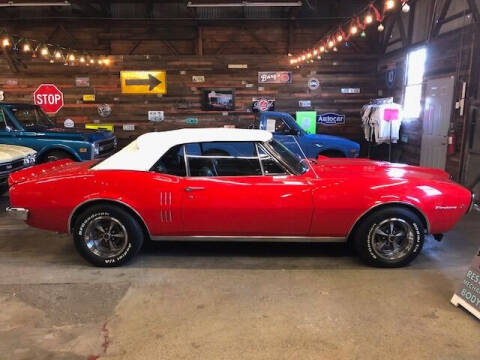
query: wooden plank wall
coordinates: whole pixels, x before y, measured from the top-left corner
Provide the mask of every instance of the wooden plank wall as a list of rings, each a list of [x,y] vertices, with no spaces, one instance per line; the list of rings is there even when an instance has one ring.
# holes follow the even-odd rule
[[[463,81],[470,82],[469,69],[471,62],[471,50],[473,46],[472,32],[466,28],[443,35],[431,41],[427,46],[427,57],[425,79],[430,79],[451,76],[455,78],[455,86],[454,99],[459,100],[461,96]],[[400,50],[387,55],[379,61],[379,69],[377,77],[377,86],[383,97],[394,97],[395,102],[403,103],[403,87],[405,76],[407,54],[405,50]],[[420,118],[404,122],[401,130],[408,138],[408,143],[400,143],[396,149],[399,157],[399,161],[412,164],[419,164],[420,160],[422,125],[422,116]],[[465,116],[460,116],[459,111],[454,109],[452,115],[452,125],[458,140],[456,154],[447,158],[447,171],[455,177],[459,177],[461,146]],[[386,87],[385,71],[391,67],[396,67],[397,71],[395,85],[391,88]]]
[[[311,100],[313,109],[322,112],[338,112],[346,114],[348,123],[344,126],[319,128],[318,132],[343,136],[359,141],[362,135],[359,114],[362,105],[376,95],[376,57],[371,55],[333,53],[325,55],[323,60],[296,70],[289,65],[287,56],[269,55],[166,56],[152,55],[136,55],[114,56],[112,65],[107,69],[96,69],[52,64],[37,59],[25,60],[26,68],[15,74],[11,72],[4,58],[0,57],[0,90],[4,91],[5,101],[31,103],[33,91],[42,83],[54,83],[64,92],[66,106],[54,117],[59,125],[67,118],[73,119],[78,127],[83,127],[84,123],[97,121],[115,124],[115,132],[123,145],[141,133],[194,126],[209,127],[232,125],[245,128],[254,120],[250,110],[253,97],[268,97],[276,99],[276,110],[290,112],[299,111],[298,100]],[[120,70],[166,70],[168,93],[161,97],[154,95],[121,95],[119,75]],[[201,110],[201,96],[203,88],[230,88],[235,90],[237,108],[225,115],[221,112],[206,112]],[[293,70],[293,83],[285,85],[257,84],[257,71],[276,71]],[[147,115],[149,110],[165,111],[165,121],[157,123],[148,122]],[[112,115],[102,120],[97,112],[97,105],[106,103],[112,107]],[[88,89],[75,87],[75,76],[89,76],[91,85]],[[321,81],[321,89],[311,92],[307,86],[307,79],[314,75]],[[341,87],[361,87],[361,94],[340,94]],[[84,103],[81,97],[85,94],[96,94],[95,103]],[[205,83],[192,83],[192,75],[205,75]],[[248,69],[229,69],[227,64],[248,64]],[[122,131],[122,124],[135,124],[136,130],[132,132]],[[192,117],[199,118],[198,125],[188,125],[185,120]]]

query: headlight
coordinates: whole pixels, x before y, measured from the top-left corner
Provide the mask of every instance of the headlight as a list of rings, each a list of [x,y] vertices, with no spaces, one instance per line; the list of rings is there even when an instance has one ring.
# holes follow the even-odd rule
[[[100,151],[99,146],[99,144],[98,143],[94,143],[92,146],[92,151],[93,157],[97,157],[98,156]]]
[[[27,166],[34,165],[36,160],[36,154],[28,154],[24,159],[24,165]]]

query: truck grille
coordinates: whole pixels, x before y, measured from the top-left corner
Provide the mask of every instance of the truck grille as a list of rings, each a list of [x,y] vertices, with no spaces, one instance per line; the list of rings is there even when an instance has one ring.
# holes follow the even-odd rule
[[[114,136],[113,138],[102,141],[99,142],[99,154],[98,156],[100,157],[111,154],[112,153],[116,150],[116,139]]]
[[[0,164],[0,174],[9,173],[20,169],[24,167],[24,162],[23,158],[11,162]]]

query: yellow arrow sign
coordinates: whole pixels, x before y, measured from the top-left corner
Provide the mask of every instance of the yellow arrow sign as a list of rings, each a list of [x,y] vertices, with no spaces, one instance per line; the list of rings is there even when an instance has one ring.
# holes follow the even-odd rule
[[[121,89],[123,94],[166,94],[166,71],[156,71],[121,71],[120,73]]]

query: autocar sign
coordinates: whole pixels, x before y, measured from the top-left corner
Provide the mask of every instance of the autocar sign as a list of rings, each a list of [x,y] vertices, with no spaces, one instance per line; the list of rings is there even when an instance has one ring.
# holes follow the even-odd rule
[[[54,114],[58,112],[64,105],[64,99],[63,94],[55,85],[51,84],[41,84],[36,90],[33,95],[34,97],[34,104],[40,106],[43,110],[45,112],[49,114]]]

